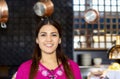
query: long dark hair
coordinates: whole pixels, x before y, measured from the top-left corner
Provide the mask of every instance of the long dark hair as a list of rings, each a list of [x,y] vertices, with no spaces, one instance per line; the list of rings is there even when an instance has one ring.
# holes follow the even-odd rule
[[[58,66],[59,64],[58,60],[59,61],[62,63],[65,73],[67,77],[67,79],[74,79],[74,77],[71,69],[68,63],[68,58],[63,52],[61,48],[61,44],[59,44],[56,50],[56,54]],[[39,44],[35,44],[35,47],[32,59],[31,69],[30,70],[29,79],[34,79],[35,76],[38,70],[38,65],[41,58],[41,50],[38,45]],[[59,23],[50,18],[44,19],[46,18],[42,19],[38,25],[38,27],[36,31],[36,39],[38,36],[39,30],[40,30],[42,26],[48,24],[48,23],[54,26],[58,31],[58,32],[61,39],[61,35],[62,31],[61,33],[61,27]]]

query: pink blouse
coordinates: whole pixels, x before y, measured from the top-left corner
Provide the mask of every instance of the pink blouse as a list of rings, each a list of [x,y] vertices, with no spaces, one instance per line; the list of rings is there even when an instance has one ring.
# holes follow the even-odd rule
[[[39,62],[39,66],[37,74],[35,78],[36,79],[67,79],[63,68],[63,65],[61,64],[56,68],[54,70],[50,70],[40,63]],[[20,66],[18,69],[16,76],[16,79],[29,79],[30,65],[31,67],[32,60],[29,60],[25,62],[21,65]],[[82,79],[79,66],[73,61],[71,60],[67,61],[69,62],[70,66],[72,69],[75,79]]]

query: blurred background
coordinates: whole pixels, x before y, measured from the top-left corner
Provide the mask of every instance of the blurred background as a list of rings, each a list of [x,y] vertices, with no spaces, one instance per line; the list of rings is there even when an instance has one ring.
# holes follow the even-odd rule
[[[110,63],[115,61],[116,60],[110,60],[108,57],[108,51],[112,46],[116,45],[117,38],[116,37],[120,35],[120,4],[120,0],[61,0],[50,0],[53,2],[54,6],[54,12],[52,15],[53,18],[58,21],[62,24],[63,34],[62,44],[64,49],[65,54],[67,55],[76,62],[80,65],[81,71],[83,77],[86,78],[88,70],[89,69],[94,67],[93,59],[96,58],[101,58],[102,60],[101,64],[106,66],[112,64]],[[9,13],[8,20],[6,23],[7,28],[0,27],[0,79],[11,79],[12,76],[16,71],[19,65],[23,62],[31,58],[31,54],[33,53],[34,43],[35,37],[34,33],[36,28],[36,26],[39,21],[39,17],[35,15],[33,8],[34,4],[40,0],[5,0],[8,6],[8,11]],[[82,59],[88,59],[88,64],[82,62],[86,61]],[[86,19],[90,20],[90,22],[89,23]],[[94,20],[91,22],[92,18]],[[118,60],[117,60],[118,63],[120,61]]]
[[[8,20],[6,23],[7,28],[0,27],[0,79],[11,79],[11,77],[15,71],[16,71],[18,66],[23,62],[31,58],[31,55],[33,52],[34,45],[35,35],[34,35],[37,23],[39,22],[39,17],[34,13],[33,6],[36,5],[34,4],[40,0],[5,0],[8,6],[9,14]],[[54,12],[51,16],[61,23],[63,27],[62,26],[63,32],[63,47],[65,48],[64,50],[69,57],[72,58],[73,46],[73,38],[72,40],[73,34],[72,35],[73,27],[73,18],[73,11],[72,0],[63,0],[65,1],[58,0],[54,0],[51,2],[53,2],[55,7],[54,8]]]

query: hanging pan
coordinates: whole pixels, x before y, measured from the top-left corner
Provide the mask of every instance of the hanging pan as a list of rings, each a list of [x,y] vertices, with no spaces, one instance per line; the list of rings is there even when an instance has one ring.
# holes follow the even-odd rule
[[[92,24],[92,23],[96,23],[97,22],[99,18],[99,14],[97,10],[93,9],[89,9],[87,10],[86,10],[84,14],[84,18],[86,22]]]
[[[5,24],[8,20],[8,8],[7,4],[5,0],[0,0],[0,19],[1,27],[6,27],[6,24]]]
[[[40,1],[39,1],[35,4],[33,8],[36,15],[41,16],[41,17],[44,16],[50,16],[53,12],[54,10],[54,6],[51,0],[42,0]]]

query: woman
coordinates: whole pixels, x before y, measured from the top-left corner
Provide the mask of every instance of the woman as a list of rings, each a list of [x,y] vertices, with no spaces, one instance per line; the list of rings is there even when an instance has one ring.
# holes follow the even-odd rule
[[[25,62],[19,67],[16,75],[16,79],[82,79],[81,77],[80,70],[77,64],[65,56],[61,49],[61,32],[60,25],[55,21],[51,19],[47,18],[48,19],[42,19],[42,22],[41,20],[38,26],[38,29],[36,31],[36,47],[33,54],[33,58],[32,59]]]

